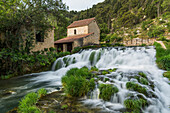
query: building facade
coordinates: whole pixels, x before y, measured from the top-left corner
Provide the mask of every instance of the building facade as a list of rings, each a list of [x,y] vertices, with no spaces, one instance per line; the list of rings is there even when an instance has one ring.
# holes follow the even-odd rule
[[[84,46],[89,45],[99,44],[100,36],[100,30],[96,21],[95,18],[89,18],[91,19],[87,19],[76,21],[75,21],[70,25],[67,27],[67,37],[56,41],[54,44],[55,44],[55,48],[56,47],[58,52],[61,51],[65,52],[66,51],[70,51],[70,52],[76,47],[80,47]]]

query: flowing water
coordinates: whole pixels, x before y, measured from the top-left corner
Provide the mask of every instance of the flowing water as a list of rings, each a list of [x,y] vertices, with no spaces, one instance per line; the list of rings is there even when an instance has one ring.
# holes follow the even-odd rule
[[[101,108],[103,112],[108,112],[119,113],[125,108],[123,103],[125,99],[127,99],[129,94],[133,94],[134,97],[141,96],[147,100],[149,104],[146,108],[142,109],[143,112],[148,113],[169,113],[170,109],[170,87],[168,79],[163,77],[162,75],[164,71],[159,69],[156,65],[155,60],[155,56],[156,52],[153,46],[148,47],[131,47],[127,48],[123,47],[115,48],[102,48],[94,50],[90,49],[88,50],[84,50],[78,53],[61,58],[57,59],[52,68],[52,71],[39,73],[27,75],[15,78],[5,81],[0,80],[0,108],[2,113],[6,112],[11,109],[17,106],[20,99],[27,93],[32,91],[36,91],[40,88],[46,88],[50,92],[57,91],[61,86],[61,79],[69,69],[77,67],[77,68],[81,68],[85,66],[89,68],[96,66],[100,70],[104,70],[116,68],[118,69],[116,71],[106,75],[99,75],[99,77],[104,78],[110,78],[106,83],[101,80],[99,83],[112,84],[118,88],[119,92],[116,94],[112,95],[111,100],[107,102],[99,99],[99,94],[100,92],[98,88],[98,84],[96,84],[96,89],[92,92],[91,92],[90,96],[82,101],[85,105],[94,108]],[[132,91],[127,90],[126,85],[127,81],[133,81],[137,83],[146,88],[150,95],[148,96],[143,95],[143,94]],[[154,86],[152,89],[151,85],[146,85],[140,84],[137,80],[132,78],[132,76],[136,76],[140,71],[146,74],[148,79]],[[5,94],[10,91],[11,94]]]

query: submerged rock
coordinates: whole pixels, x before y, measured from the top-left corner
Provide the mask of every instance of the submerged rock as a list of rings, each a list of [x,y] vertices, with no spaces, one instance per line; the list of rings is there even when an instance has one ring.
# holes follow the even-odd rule
[[[61,113],[81,113],[79,112],[84,113],[95,113],[100,110],[96,109],[90,109],[86,107],[81,103],[80,98],[78,98],[66,97],[63,91],[59,91],[57,92],[56,92],[49,94],[46,96],[41,98],[36,105],[42,112],[46,112],[46,113],[50,112]]]

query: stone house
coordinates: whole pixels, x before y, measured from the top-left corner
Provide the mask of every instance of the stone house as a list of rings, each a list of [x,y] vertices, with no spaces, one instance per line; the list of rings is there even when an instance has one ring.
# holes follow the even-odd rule
[[[55,40],[54,44],[58,52],[61,51],[65,52],[66,51],[70,51],[70,52],[76,47],[80,47],[84,46],[89,45],[99,44],[100,36],[100,30],[95,18],[89,18],[91,19],[87,19],[76,21],[75,21],[70,25],[67,27],[67,37],[56,41]]]
[[[42,33],[35,34],[35,40],[33,42],[34,47],[33,47],[31,51],[40,51],[45,49],[43,48],[52,48],[50,47],[54,48],[54,29],[47,31],[45,35],[40,34]]]
[[[54,29],[51,29],[46,32],[47,33],[42,34],[41,32],[37,33],[36,32],[35,28],[33,31],[34,33],[34,37],[35,39],[33,41],[33,46],[31,50],[32,51],[40,51],[45,49],[43,48],[49,48],[53,47],[54,49]],[[5,42],[5,35],[2,33],[0,33],[0,42],[3,43]],[[23,42],[24,40],[23,47],[27,46],[26,45],[26,41],[24,41],[26,38],[25,39],[23,34]],[[21,48],[21,45],[19,45],[18,48]],[[22,30],[24,31],[24,26]]]

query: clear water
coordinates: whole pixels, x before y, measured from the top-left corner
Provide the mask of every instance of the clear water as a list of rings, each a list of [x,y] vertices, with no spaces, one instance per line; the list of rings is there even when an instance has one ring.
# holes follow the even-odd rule
[[[129,81],[133,81],[138,82],[133,79],[129,79],[129,76],[133,76],[140,72],[144,72],[147,76],[150,81],[152,81],[155,86],[154,90],[147,86],[145,86],[149,91],[154,93],[157,98],[151,97],[146,97],[140,94],[148,100],[151,105],[143,109],[143,112],[148,113],[169,113],[170,109],[169,110],[170,100],[170,87],[168,79],[163,77],[162,75],[164,71],[159,69],[156,65],[155,60],[155,56],[156,52],[153,46],[147,48],[143,47],[119,48],[102,48],[95,50],[90,49],[82,51],[82,52],[71,55],[58,59],[54,64],[51,71],[34,74],[27,75],[19,77],[6,81],[0,81],[0,108],[2,113],[6,112],[11,109],[17,106],[20,99],[27,93],[32,91],[36,91],[40,88],[47,88],[49,92],[56,91],[61,85],[61,79],[69,69],[77,67],[80,68],[86,66],[89,68],[92,66],[95,66],[101,70],[113,68],[118,68],[118,70],[112,73],[104,76],[115,82],[114,83],[106,82],[106,84],[113,84],[118,87],[119,91],[117,94],[113,95],[109,103],[99,99],[99,91],[97,87],[91,94],[91,98],[83,100],[83,103],[88,106],[96,108],[102,108],[103,112],[114,112],[118,113],[121,109],[125,108],[123,103],[129,93],[137,94],[137,92],[130,91],[126,89],[126,83]],[[92,52],[96,53],[94,58],[91,63],[89,59]],[[7,91],[13,91],[12,95],[2,95]],[[99,83],[103,83],[101,80]],[[56,71],[56,67],[58,68]]]

